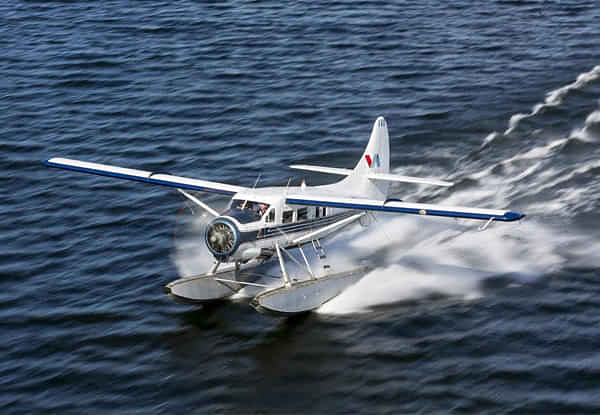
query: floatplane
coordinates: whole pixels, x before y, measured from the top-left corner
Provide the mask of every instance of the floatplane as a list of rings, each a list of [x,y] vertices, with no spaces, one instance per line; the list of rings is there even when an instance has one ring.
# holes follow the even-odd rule
[[[390,149],[387,122],[380,116],[374,123],[366,149],[354,169],[301,165],[289,166],[294,169],[344,176],[340,181],[328,185],[309,186],[303,181],[300,186],[292,186],[246,187],[64,158],[51,158],[44,163],[52,167],[175,188],[212,217],[204,232],[205,243],[214,258],[214,264],[208,271],[200,275],[180,278],[164,286],[167,294],[176,300],[199,303],[228,299],[246,286],[258,287],[258,293],[250,303],[257,311],[286,314],[293,314],[315,310],[361,278],[369,269],[367,265],[339,273],[330,267],[321,240],[358,221],[364,226],[371,224],[374,212],[385,212],[472,219],[486,222],[479,229],[485,229],[493,222],[507,222],[518,221],[526,215],[514,211],[463,207],[453,207],[434,204],[412,203],[388,197],[390,182],[400,182],[452,187],[451,182],[429,178],[410,177],[390,174]],[[259,283],[261,275],[252,270],[270,260],[277,261],[281,272],[278,287]],[[232,197],[228,207],[221,213],[198,198],[190,191],[215,193]],[[307,258],[303,248],[312,246],[321,265],[317,271]],[[291,261],[302,271],[303,277],[294,277],[287,271]]]

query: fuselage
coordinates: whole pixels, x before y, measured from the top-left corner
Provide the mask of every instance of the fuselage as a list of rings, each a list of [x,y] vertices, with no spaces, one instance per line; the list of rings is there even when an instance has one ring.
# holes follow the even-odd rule
[[[210,252],[221,262],[247,261],[256,258],[267,258],[273,255],[276,243],[283,247],[297,246],[296,240],[300,237],[322,229],[334,223],[356,214],[346,209],[317,206],[285,205],[286,191],[297,190],[302,188],[292,188],[272,187],[268,188],[255,189],[250,192],[237,194],[233,196],[228,208],[219,216],[212,220],[205,232],[205,241]],[[327,232],[319,233],[319,238],[326,236]]]

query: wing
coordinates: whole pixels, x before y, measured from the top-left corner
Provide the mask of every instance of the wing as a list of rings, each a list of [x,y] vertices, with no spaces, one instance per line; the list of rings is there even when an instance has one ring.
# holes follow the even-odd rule
[[[183,177],[126,168],[63,158],[52,158],[44,162],[46,166],[99,175],[148,183],[153,184],[185,189],[231,195],[248,189],[244,187]]]
[[[453,185],[454,183],[437,179],[397,175],[381,173],[369,173],[367,177],[372,180],[400,182],[433,185],[449,187]],[[289,168],[307,171],[312,171],[336,175],[348,176],[354,171],[350,169],[328,167],[309,165],[290,165]]]
[[[519,220],[525,216],[524,214],[506,210],[499,210],[474,208],[466,207],[452,207],[433,204],[411,203],[407,203],[395,200],[390,200],[384,201],[369,199],[345,198],[340,198],[303,194],[293,195],[289,193],[286,197],[286,204],[324,206],[349,209],[388,212],[402,213],[472,219],[503,221],[509,222]]]

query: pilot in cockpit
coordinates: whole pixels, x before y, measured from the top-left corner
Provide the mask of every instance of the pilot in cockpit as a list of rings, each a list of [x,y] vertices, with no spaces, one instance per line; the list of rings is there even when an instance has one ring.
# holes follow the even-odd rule
[[[259,203],[259,213],[261,217],[264,215],[268,207],[269,206],[263,203]]]

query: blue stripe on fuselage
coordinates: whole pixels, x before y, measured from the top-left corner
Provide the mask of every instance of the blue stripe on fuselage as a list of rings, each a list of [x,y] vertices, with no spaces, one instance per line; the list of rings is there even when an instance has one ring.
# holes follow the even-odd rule
[[[294,233],[312,229],[313,228],[318,228],[326,226],[335,222],[349,217],[355,213],[351,212],[345,212],[333,215],[310,220],[283,225],[267,228],[263,228],[262,231],[263,236],[256,239],[262,239],[267,238],[284,233]]]

